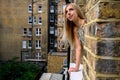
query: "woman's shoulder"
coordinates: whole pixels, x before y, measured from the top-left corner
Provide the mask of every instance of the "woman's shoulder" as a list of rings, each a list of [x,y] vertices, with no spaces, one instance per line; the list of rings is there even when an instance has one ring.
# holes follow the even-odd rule
[[[75,26],[73,30],[75,34],[76,33],[78,32],[78,28],[76,27]]]

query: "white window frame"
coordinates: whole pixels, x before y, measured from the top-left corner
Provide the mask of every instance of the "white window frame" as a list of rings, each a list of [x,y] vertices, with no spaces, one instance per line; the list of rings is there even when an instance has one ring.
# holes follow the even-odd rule
[[[28,36],[32,36],[32,28],[28,28]]]
[[[27,47],[27,41],[23,40],[22,43],[22,48],[26,49]]]
[[[42,5],[40,3],[38,6],[38,13],[42,13]]]
[[[38,51],[35,55],[36,59],[40,59],[41,57],[41,53],[39,52]]]
[[[50,22],[54,22],[54,15],[52,14],[50,14]]]
[[[32,16],[29,16],[28,19],[28,24],[32,24]]]
[[[41,34],[41,28],[36,28],[36,36],[40,36]]]
[[[29,4],[28,7],[28,13],[32,13],[32,4]]]
[[[52,4],[50,7],[50,13],[54,13],[54,6]]]
[[[38,22],[38,24],[42,25],[42,17],[39,17]]]
[[[50,26],[50,34],[54,34],[54,26]]]
[[[36,49],[41,49],[41,41],[40,40],[36,40]]]

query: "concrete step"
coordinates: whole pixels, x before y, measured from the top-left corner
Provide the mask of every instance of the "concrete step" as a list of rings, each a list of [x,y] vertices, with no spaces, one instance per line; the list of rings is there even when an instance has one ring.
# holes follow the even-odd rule
[[[62,74],[52,73],[43,73],[40,79],[38,80],[62,80],[63,76]]]

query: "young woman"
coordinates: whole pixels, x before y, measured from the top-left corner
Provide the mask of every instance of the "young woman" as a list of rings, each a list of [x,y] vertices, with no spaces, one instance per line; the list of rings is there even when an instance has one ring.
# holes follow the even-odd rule
[[[82,28],[85,20],[84,19],[83,13],[82,12],[79,6],[78,6],[74,3],[69,3],[71,4],[67,4],[67,6],[65,8],[65,25],[63,35],[63,41],[68,41],[68,42],[73,50],[74,46],[75,48],[76,56],[76,60],[75,64],[76,63],[75,67],[70,67],[68,71],[69,73],[79,71],[79,66],[81,62],[82,51],[82,47],[83,43],[82,45],[83,39],[82,41],[83,37],[83,36],[78,35],[83,33],[80,31]]]

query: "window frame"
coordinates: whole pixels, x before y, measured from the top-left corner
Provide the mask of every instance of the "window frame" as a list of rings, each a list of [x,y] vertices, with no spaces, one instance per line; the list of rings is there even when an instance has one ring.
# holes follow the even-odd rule
[[[25,49],[27,48],[27,42],[28,41],[24,40],[22,42],[22,48]]]
[[[36,40],[36,49],[41,49],[41,40]]]
[[[32,13],[32,4],[29,4],[28,7],[28,13]]]
[[[28,24],[32,24],[33,20],[32,22],[32,16],[29,16],[28,19]]]
[[[36,60],[37,59],[41,59],[41,52],[37,52],[35,55]]]
[[[36,28],[36,36],[40,36],[41,34],[41,28]]]
[[[32,41],[30,40],[28,40],[28,49],[32,49]]]
[[[23,35],[27,35],[27,28],[23,28]]]
[[[41,25],[42,25],[42,17],[39,17],[38,20],[38,24]]]
[[[42,4],[38,4],[38,13],[42,13]]]

